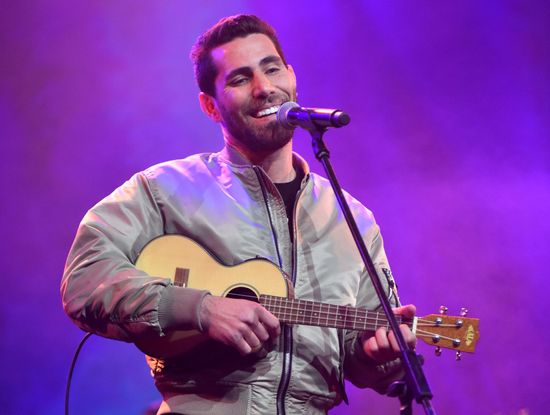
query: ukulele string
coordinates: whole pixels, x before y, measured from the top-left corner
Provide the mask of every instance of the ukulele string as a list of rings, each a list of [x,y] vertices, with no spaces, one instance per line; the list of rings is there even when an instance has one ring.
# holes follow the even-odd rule
[[[346,319],[362,319],[366,326],[364,330],[374,330],[385,325],[389,329],[389,324],[385,316],[375,312],[364,309],[352,308],[350,313],[346,315]],[[292,299],[288,299],[284,297],[275,297],[266,295],[264,296],[268,301],[273,298],[282,299],[288,302],[298,303],[299,306],[309,305],[311,303],[312,309],[307,311],[316,313],[316,318],[320,320],[324,320],[336,323],[341,320],[329,311],[322,308],[325,307],[348,307],[336,305],[316,303],[308,300]],[[284,304],[271,304],[270,302],[269,307],[276,312],[278,312],[286,317],[296,317],[300,316],[299,311],[295,310],[292,305]],[[456,324],[439,324],[436,326],[434,321],[422,318],[417,318],[417,327],[431,327],[454,328]],[[238,293],[232,293],[231,298],[243,299],[253,301],[259,301],[258,297],[254,295]],[[436,334],[430,332],[417,329],[417,333],[426,337],[431,337]],[[398,323],[412,326],[411,322],[400,321],[400,316],[396,316],[398,319]],[[449,337],[441,336],[442,339],[454,340]],[[313,307],[318,307],[320,310],[313,311]],[[363,313],[367,313],[363,316],[359,316]],[[377,313],[373,317],[372,313]]]
[[[427,331],[421,330],[417,330],[416,334],[418,338],[419,337],[425,337],[434,338],[436,335],[440,339],[452,341],[456,340],[456,338],[454,338],[437,334],[438,333],[432,333]]]

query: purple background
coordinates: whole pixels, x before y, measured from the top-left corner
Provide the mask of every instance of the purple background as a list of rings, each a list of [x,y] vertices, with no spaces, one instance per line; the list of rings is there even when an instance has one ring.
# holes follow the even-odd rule
[[[436,359],[430,346],[418,345],[427,360],[425,366],[439,414],[546,414],[550,403],[547,384],[549,335],[546,321],[550,235],[548,216],[550,205],[550,15],[548,1],[470,1],[454,2],[414,1],[342,1],[295,2],[212,1],[180,2],[109,1],[85,2],[47,1],[6,1],[0,14],[0,114],[4,288],[0,300],[2,331],[1,412],[7,414],[60,414],[66,377],[72,355],[82,335],[62,312],[58,286],[65,258],[78,223],[86,210],[135,172],[155,163],[221,147],[219,128],[200,112],[188,51],[197,36],[222,16],[244,12],[258,13],[277,28],[288,59],[297,72],[300,101],[304,106],[339,107],[352,114],[351,126],[327,135],[334,165],[344,186],[374,211],[381,226],[402,299],[416,304],[421,315],[433,313],[444,303],[455,315],[463,305],[481,320],[481,338],[477,352],[456,363],[452,351]],[[138,414],[157,397],[141,354],[132,345],[94,337],[84,346],[74,377],[71,406],[73,414]],[[351,406],[335,409],[334,414],[397,413],[397,402],[349,387]],[[298,132],[295,146],[319,173],[306,133]]]

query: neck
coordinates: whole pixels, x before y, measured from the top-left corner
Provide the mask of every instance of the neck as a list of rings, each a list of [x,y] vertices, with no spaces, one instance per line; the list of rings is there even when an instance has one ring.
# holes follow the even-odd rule
[[[266,153],[248,152],[241,148],[238,148],[226,142],[226,145],[230,146],[242,154],[253,164],[261,167],[267,174],[274,183],[284,183],[292,181],[296,176],[296,175],[292,162],[292,140],[283,147],[273,152]]]

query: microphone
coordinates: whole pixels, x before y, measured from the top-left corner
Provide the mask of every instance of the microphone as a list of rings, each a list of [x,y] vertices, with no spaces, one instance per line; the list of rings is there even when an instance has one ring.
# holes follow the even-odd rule
[[[350,116],[343,111],[336,109],[308,108],[301,107],[295,102],[289,101],[282,104],[277,113],[277,120],[283,126],[288,129],[293,129],[297,127],[301,127],[308,130],[315,130],[321,128],[334,127],[339,128],[350,123]]]

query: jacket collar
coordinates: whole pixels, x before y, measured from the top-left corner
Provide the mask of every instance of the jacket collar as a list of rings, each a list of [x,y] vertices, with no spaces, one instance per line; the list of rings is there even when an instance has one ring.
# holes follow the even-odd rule
[[[241,153],[236,149],[230,146],[225,145],[223,149],[217,154],[219,158],[227,163],[236,167],[253,167],[253,164]],[[296,152],[293,152],[292,159],[294,169],[300,170],[304,172],[304,176],[308,176],[310,172],[309,166],[306,160]]]

